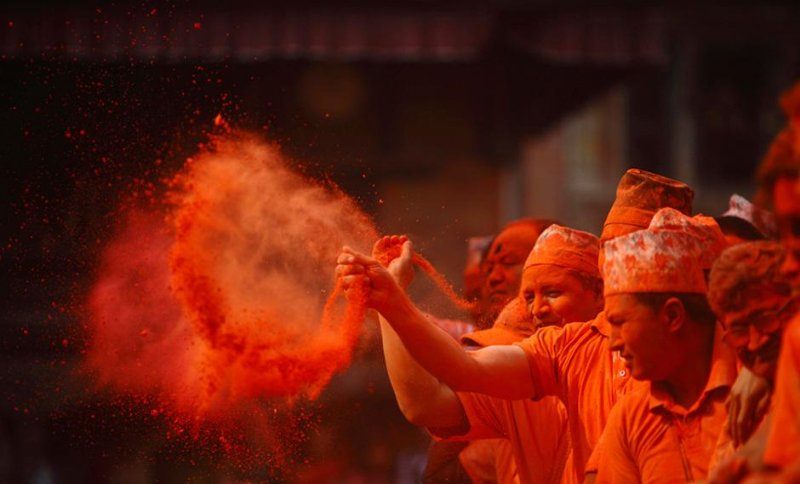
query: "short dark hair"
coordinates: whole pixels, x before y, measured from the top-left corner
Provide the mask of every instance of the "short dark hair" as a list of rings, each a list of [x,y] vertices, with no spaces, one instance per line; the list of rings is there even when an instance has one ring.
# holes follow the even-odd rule
[[[690,318],[695,321],[712,326],[716,323],[716,317],[709,304],[705,294],[693,293],[633,293],[638,302],[647,306],[654,311],[660,310],[669,298],[676,298],[681,302]]]
[[[746,241],[755,241],[768,239],[764,234],[763,234],[751,223],[738,217],[726,216],[714,217],[722,231],[726,235],[732,234]]]
[[[757,298],[763,297],[763,293],[753,292],[759,288],[767,288],[776,295],[788,298],[792,294],[789,282],[781,275],[780,269],[785,257],[785,249],[780,243],[772,241],[756,241],[739,244],[726,249],[712,267],[708,295],[709,304],[720,318],[725,314],[744,310]]]

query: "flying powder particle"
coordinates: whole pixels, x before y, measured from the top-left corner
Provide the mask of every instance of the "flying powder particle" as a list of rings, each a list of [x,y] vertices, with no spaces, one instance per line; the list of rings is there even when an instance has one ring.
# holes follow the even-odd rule
[[[124,392],[156,395],[182,413],[211,418],[255,397],[316,397],[335,373],[348,366],[364,314],[364,304],[355,292],[346,306],[333,293],[333,266],[343,244],[366,248],[378,237],[371,222],[346,195],[294,173],[276,148],[246,133],[234,132],[214,139],[209,146],[188,162],[171,182],[164,213],[132,211],[123,229],[108,245],[89,301],[92,338],[87,360],[101,382]]]

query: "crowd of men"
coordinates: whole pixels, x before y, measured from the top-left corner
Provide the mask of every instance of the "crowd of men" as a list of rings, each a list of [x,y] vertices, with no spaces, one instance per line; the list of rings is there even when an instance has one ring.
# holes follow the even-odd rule
[[[460,342],[437,326],[435,318],[419,310],[404,291],[413,278],[412,242],[403,236],[388,236],[381,244],[402,244],[402,254],[384,267],[374,257],[343,248],[336,271],[346,287],[365,286],[369,305],[379,313],[386,368],[400,408],[410,422],[427,428],[436,441],[429,458],[429,480],[459,480],[445,468],[454,462],[471,482],[800,482],[800,185],[800,83],[780,100],[789,122],[773,142],[759,167],[756,205],[734,194],[728,212],[716,218],[692,213],[693,189],[678,180],[632,168],[623,175],[599,236],[539,219],[513,222],[494,238],[484,255],[474,320],[494,321],[494,326],[463,335]],[[470,442],[449,448],[447,442]]]

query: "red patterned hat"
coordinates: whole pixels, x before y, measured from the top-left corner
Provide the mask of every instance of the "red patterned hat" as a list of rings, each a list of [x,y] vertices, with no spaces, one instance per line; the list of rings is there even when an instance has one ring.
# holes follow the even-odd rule
[[[701,264],[703,270],[710,270],[714,262],[728,245],[724,235],[716,221],[711,217],[700,215],[690,217],[672,208],[666,208],[659,210],[654,216],[648,229],[652,230],[672,230],[683,231],[694,235],[701,240],[703,249]]]
[[[684,231],[670,230],[648,230],[635,232],[609,240],[604,246],[604,296],[628,293],[705,293],[707,289],[702,267],[703,251],[703,243],[698,237]]]
[[[685,214],[691,214],[694,191],[685,183],[643,170],[631,168],[621,178],[617,188],[615,200],[606,218],[600,240],[604,242],[613,238],[633,231],[647,228],[653,215],[661,208],[668,207],[674,208]]]

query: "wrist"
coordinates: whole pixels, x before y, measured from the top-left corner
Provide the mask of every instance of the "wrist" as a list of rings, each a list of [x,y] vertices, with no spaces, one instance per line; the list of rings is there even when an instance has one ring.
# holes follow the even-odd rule
[[[404,291],[400,291],[397,297],[391,298],[387,303],[382,313],[387,320],[391,322],[398,321],[406,321],[417,309]]]

